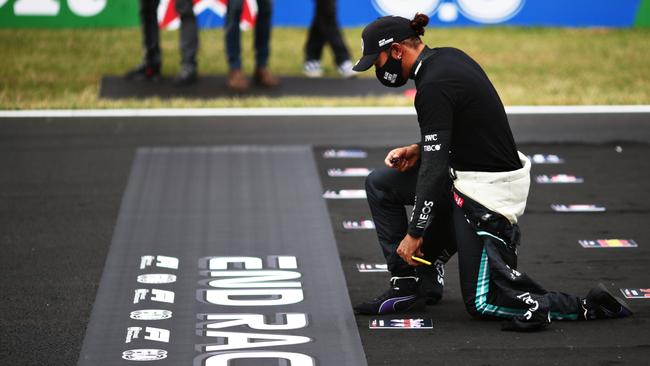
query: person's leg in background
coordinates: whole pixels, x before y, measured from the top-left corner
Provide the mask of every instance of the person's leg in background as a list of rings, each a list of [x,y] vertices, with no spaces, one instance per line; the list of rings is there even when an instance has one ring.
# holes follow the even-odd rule
[[[175,80],[175,85],[187,85],[193,83],[197,80],[197,64],[196,57],[199,45],[197,21],[193,9],[192,0],[176,0],[175,5],[176,10],[180,17],[181,24],[180,29],[179,48],[181,52],[181,68]]]
[[[322,56],[323,48],[325,44],[325,40],[322,29],[322,25],[320,9],[321,0],[316,0],[314,6],[315,6],[314,15],[308,31],[308,37],[304,48],[305,52],[305,62],[303,68],[304,74],[308,77],[315,78],[323,76],[323,71],[320,60]]]
[[[144,51],[144,59],[141,64],[126,73],[125,78],[132,80],[157,80],[160,78],[161,66],[161,54],[159,38],[159,30],[157,16],[157,9],[159,4],[159,0],[139,0],[140,8],[139,13],[140,17]]]
[[[270,42],[272,23],[272,0],[257,0],[258,7],[258,11],[255,29],[255,57],[256,65],[253,77],[255,82],[259,85],[265,87],[275,87],[280,84],[280,80],[272,75],[268,68],[268,61],[270,53]]]
[[[350,55],[343,39],[337,19],[336,4],[336,0],[316,0],[316,18],[319,24],[319,28],[322,36],[331,47],[335,57],[335,61],[339,74],[345,78],[352,78],[356,76],[356,72],[352,70],[353,65],[350,59]]]
[[[227,60],[229,68],[229,73],[227,79],[227,85],[229,89],[236,91],[243,91],[249,87],[249,83],[242,71],[241,52],[241,46],[240,41],[241,33],[239,24],[243,7],[244,0],[229,0],[228,2],[225,23],[225,46]]]
[[[356,312],[364,314],[384,314],[407,309],[423,296],[429,304],[436,303],[441,298],[443,288],[444,264],[455,251],[455,243],[446,235],[451,232],[448,223],[446,233],[438,225],[444,225],[445,219],[441,217],[440,224],[434,224],[430,229],[440,229],[440,237],[438,242],[434,230],[428,230],[425,234],[425,245],[423,250],[427,259],[435,263],[435,268],[411,267],[396,254],[397,247],[406,234],[408,226],[408,219],[405,206],[413,204],[419,168],[415,167],[404,173],[388,168],[380,168],[373,171],[366,179],[366,190],[369,204],[375,225],[379,242],[391,275],[391,288],[380,296],[355,307]],[[438,245],[444,243],[452,249]]]

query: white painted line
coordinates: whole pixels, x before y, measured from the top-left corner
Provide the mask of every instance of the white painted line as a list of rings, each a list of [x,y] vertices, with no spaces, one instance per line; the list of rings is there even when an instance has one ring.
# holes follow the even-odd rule
[[[8,110],[0,111],[0,118],[56,118],[111,117],[238,117],[261,116],[392,116],[415,115],[415,109],[411,107],[301,107],[297,108],[192,108],[128,109],[97,109],[63,110],[24,110],[14,111]],[[584,106],[516,106],[506,107],[506,112],[511,115],[532,114],[605,114],[650,113],[650,105],[586,105]]]

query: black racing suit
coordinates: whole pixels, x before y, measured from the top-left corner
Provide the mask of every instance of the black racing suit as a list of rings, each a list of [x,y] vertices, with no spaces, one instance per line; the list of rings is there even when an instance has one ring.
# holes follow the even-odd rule
[[[512,317],[523,315],[529,310],[559,319],[576,319],[581,309],[579,297],[545,290],[526,275],[517,271],[516,248],[519,243],[519,228],[499,213],[489,210],[480,203],[454,190],[449,168],[459,171],[486,172],[507,172],[523,169],[503,105],[494,87],[481,67],[462,51],[452,48],[425,48],[414,65],[411,76],[415,81],[417,91],[415,102],[421,134],[420,148],[421,156],[418,166],[404,173],[388,168],[377,169],[369,175],[366,184],[368,200],[376,227],[379,241],[393,277],[414,275],[414,270],[394,252],[406,233],[414,237],[424,237],[423,251],[428,259],[446,261],[457,249],[462,293],[467,310],[472,315]],[[414,203],[414,209],[407,223],[404,206]]]

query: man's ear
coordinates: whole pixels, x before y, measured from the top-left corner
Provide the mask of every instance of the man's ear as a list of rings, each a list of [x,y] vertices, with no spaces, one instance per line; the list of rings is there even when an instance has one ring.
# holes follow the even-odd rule
[[[403,49],[401,44],[397,43],[393,43],[390,47],[390,54],[394,59],[401,60],[403,55]]]

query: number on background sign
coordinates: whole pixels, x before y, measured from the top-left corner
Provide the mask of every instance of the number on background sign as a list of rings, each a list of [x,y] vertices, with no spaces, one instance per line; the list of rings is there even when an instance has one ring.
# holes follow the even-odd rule
[[[396,0],[373,0],[373,4],[379,13],[386,15],[396,15],[408,18],[411,18],[418,12],[426,14],[433,14],[440,3],[440,0],[412,0],[408,1]]]
[[[56,0],[17,0],[14,4],[14,13],[18,16],[55,16],[59,14],[60,10],[60,1]],[[107,0],[67,0],[67,4],[73,14],[83,17],[89,17],[94,16],[103,11],[107,4]],[[1,7],[9,0],[0,0],[0,7]]]
[[[457,2],[461,12],[468,18],[477,22],[484,23],[497,23],[502,22],[512,17],[517,14],[523,5],[524,0],[501,0],[497,1],[493,0],[457,0]]]
[[[108,0],[68,0],[68,5],[72,12],[79,16],[85,17],[89,17],[94,16],[100,13],[106,6]]]
[[[60,10],[60,5],[59,1],[53,0],[19,0],[14,3],[14,13],[17,15],[54,16],[58,14]]]

